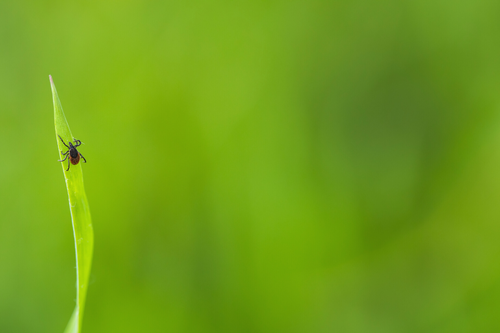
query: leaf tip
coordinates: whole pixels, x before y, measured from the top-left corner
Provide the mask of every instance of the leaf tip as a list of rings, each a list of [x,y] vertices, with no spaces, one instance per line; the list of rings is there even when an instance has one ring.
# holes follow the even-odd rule
[[[52,85],[54,84],[53,80],[51,75],[49,75],[49,78]]]

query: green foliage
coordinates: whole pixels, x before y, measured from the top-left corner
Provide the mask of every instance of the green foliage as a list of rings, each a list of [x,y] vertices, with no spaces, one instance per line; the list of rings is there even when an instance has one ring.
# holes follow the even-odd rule
[[[89,207],[84,187],[81,163],[76,165],[71,165],[70,169],[66,172],[66,163],[62,163],[62,168],[66,183],[68,194],[73,227],[76,253],[77,283],[77,303],[72,316],[66,328],[65,333],[77,333],[81,331],[81,327],[88,284],[88,280],[91,267],[93,247],[93,231]],[[68,149],[60,140],[59,135],[66,143],[74,139],[63,111],[52,77],[50,77],[53,98],[56,139],[58,145],[58,149],[63,152]]]
[[[499,23],[500,1],[160,1],[82,1],[0,1],[0,153],[0,333],[62,333],[75,305],[74,252],[71,226],[56,155],[47,82],[48,73],[56,78],[74,135],[85,142],[85,189],[90,199],[96,234],[91,281],[85,300],[84,333],[167,333],[276,332],[301,333],[500,332],[499,309],[500,199],[500,63]],[[71,166],[68,177],[81,173],[79,166]],[[81,314],[77,310],[73,318],[76,328]],[[69,131],[61,137],[72,139]]]

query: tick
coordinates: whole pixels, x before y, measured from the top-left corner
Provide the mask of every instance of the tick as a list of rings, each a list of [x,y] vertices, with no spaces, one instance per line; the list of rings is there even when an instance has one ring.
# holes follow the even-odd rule
[[[65,170],[68,171],[70,167],[70,163],[74,165],[76,165],[80,162],[80,156],[84,161],[86,164],[86,160],[82,154],[78,151],[76,147],[80,146],[82,141],[74,139],[74,146],[71,141],[68,142],[69,146],[65,143],[63,139],[58,135],[62,142],[68,149],[68,151],[64,153],[61,150],[61,154],[66,156],[63,160],[59,160],[57,161],[61,162],[65,161],[69,156],[68,163],[68,168]]]

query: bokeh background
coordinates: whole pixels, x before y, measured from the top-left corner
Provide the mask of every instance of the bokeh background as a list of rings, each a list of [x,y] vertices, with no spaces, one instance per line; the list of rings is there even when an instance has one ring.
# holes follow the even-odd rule
[[[89,162],[82,166],[95,229],[95,250],[83,332],[499,332],[500,294],[500,3],[489,1],[214,1],[4,1],[0,4],[0,332],[62,332],[75,306],[75,258],[68,202],[54,134],[52,101],[48,75],[52,75],[73,134],[86,144],[80,149]]]

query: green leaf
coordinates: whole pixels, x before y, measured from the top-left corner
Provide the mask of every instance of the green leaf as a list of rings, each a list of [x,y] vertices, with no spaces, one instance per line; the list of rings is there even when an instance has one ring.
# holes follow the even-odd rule
[[[71,165],[69,171],[66,171],[67,167],[66,161],[62,165],[63,173],[65,178],[68,195],[74,235],[75,244],[77,276],[77,302],[72,316],[66,328],[65,333],[79,333],[81,330],[86,294],[91,266],[93,249],[93,231],[90,212],[88,203],[84,188],[82,169],[82,163],[75,165]],[[60,102],[57,91],[51,76],[49,76],[52,90],[56,138],[60,159],[64,159],[60,151],[65,152],[69,149],[60,141],[59,136],[67,143],[74,140]]]

